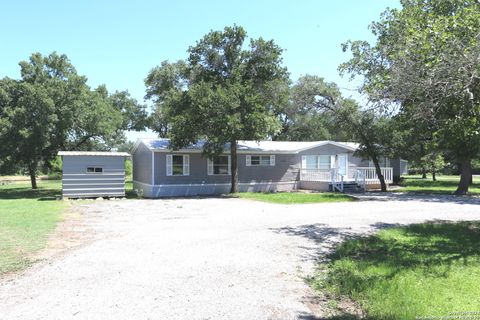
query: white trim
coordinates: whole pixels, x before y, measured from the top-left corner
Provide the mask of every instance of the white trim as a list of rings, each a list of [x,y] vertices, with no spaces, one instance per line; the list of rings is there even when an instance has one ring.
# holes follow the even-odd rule
[[[77,197],[89,197],[94,198],[92,197],[109,196],[125,196],[125,192],[114,192],[104,193],[98,192],[100,193],[79,193],[67,194],[63,193],[62,196],[65,197],[72,197],[70,198]]]
[[[125,181],[125,178],[98,178],[84,179],[81,178],[77,179],[62,179],[62,181],[98,181]]]
[[[169,184],[151,185],[147,184],[137,181],[133,180],[132,182],[134,182],[140,185],[142,185],[146,187],[185,187],[206,186],[229,186],[232,184],[228,183],[218,183],[192,184]],[[238,183],[238,185],[246,186],[265,185],[273,185],[271,184],[280,185],[296,184],[299,182],[297,181],[293,180],[291,181],[269,182],[256,182],[242,183]]]
[[[85,170],[86,174],[92,174],[99,175],[104,173],[104,167],[102,166],[91,165],[87,165]],[[88,170],[89,168],[93,169],[93,172],[89,172]],[[100,169],[102,170],[98,172],[95,170]]]
[[[190,174],[190,166],[189,155],[183,155],[182,170],[182,175],[185,176],[189,176]]]
[[[167,154],[166,157],[166,176],[172,176],[173,174],[173,161],[172,154]],[[153,179],[152,182],[152,186],[154,182],[154,180]]]
[[[99,176],[99,173],[88,173],[78,174],[64,173],[61,175],[66,176]],[[110,175],[112,176],[125,175],[125,173],[123,170],[122,172],[114,173],[103,173],[102,176],[106,176]]]
[[[176,154],[167,154],[166,157],[166,176],[189,176],[190,174],[190,164],[189,155],[183,154],[178,154],[174,153]],[[173,174],[173,156],[182,156],[182,174]]]
[[[248,158],[247,161],[247,166],[256,167],[268,167],[275,166],[275,155],[271,154],[252,154],[247,156],[249,159],[249,166],[248,163]],[[252,157],[259,157],[258,162],[258,164],[252,164]],[[268,164],[262,164],[262,157],[268,157]]]
[[[125,186],[125,183],[66,183],[68,184],[63,184],[63,186],[105,186],[116,185],[120,185]]]
[[[63,190],[68,192],[71,191],[82,191],[99,190],[125,190],[125,187],[120,187],[122,188],[81,188],[69,189],[65,189]]]
[[[237,154],[297,154],[304,151],[326,145],[330,144],[350,151],[356,151],[357,149],[341,143],[333,141],[324,141],[317,144],[303,148],[291,151],[277,150],[237,150]],[[178,153],[201,153],[204,151],[201,149],[181,149],[177,150],[165,149],[154,149],[145,144],[143,141],[139,141],[142,143],[150,150],[154,152],[167,153],[175,152]],[[136,149],[135,147],[133,152],[132,150],[132,155]],[[229,153],[229,151],[226,151],[222,153]]]
[[[338,154],[338,168],[336,169],[340,170],[340,158],[341,156],[345,156],[345,172],[344,176],[347,177],[348,177],[348,169],[349,165],[348,160],[348,153],[341,153],[343,154]]]

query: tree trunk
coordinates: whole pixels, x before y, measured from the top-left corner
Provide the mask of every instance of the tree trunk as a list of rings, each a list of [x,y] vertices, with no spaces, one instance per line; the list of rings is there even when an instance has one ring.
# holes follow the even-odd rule
[[[231,186],[230,193],[236,193],[237,191],[237,182],[238,178],[237,163],[237,142],[238,141],[234,140],[230,143],[231,164]]]
[[[32,189],[37,189],[36,174],[36,165],[31,164],[29,168],[29,174],[31,182],[31,185]]]
[[[432,177],[432,181],[434,181],[435,183],[436,179],[436,170],[435,165],[436,164],[432,163],[432,171],[431,169]]]
[[[455,195],[466,195],[468,191],[471,179],[472,179],[472,172],[471,161],[470,159],[466,159],[461,161],[461,172],[460,181],[458,185],[456,192],[455,190]]]
[[[387,188],[383,174],[382,174],[380,166],[378,160],[376,156],[373,156],[371,157],[374,164],[377,176],[379,178],[381,187],[381,192],[386,192],[387,190]]]
[[[421,158],[420,160],[421,164],[422,178],[422,179],[426,179],[427,177],[427,169],[426,171],[424,160],[423,162]],[[424,147],[423,143],[421,144],[420,145],[420,153],[423,158],[424,155]]]

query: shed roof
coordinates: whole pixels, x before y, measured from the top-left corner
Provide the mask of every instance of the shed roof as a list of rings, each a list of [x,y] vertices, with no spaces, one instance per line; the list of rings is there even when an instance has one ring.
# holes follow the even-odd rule
[[[118,156],[129,157],[130,155],[129,153],[125,152],[112,152],[108,151],[102,152],[104,151],[59,151],[58,154],[60,156]]]
[[[242,153],[257,152],[263,153],[267,152],[274,153],[297,153],[306,150],[324,145],[330,144],[350,150],[354,151],[359,147],[359,143],[350,142],[320,141],[301,142],[297,141],[260,141],[242,140],[238,142],[238,152]],[[160,138],[158,139],[140,139],[136,144],[134,151],[140,142],[142,143],[148,148],[153,151],[170,151],[169,147],[170,139]],[[205,142],[204,140],[200,140],[196,143],[182,149],[184,151],[201,151]],[[230,149],[228,144],[225,147],[226,150]]]

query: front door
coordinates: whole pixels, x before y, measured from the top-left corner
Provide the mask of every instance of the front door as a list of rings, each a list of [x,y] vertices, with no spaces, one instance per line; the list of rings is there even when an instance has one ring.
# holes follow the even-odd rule
[[[341,154],[337,155],[337,157],[338,161],[337,162],[338,167],[337,168],[338,171],[337,171],[339,175],[347,176],[348,171],[348,167],[347,154]]]

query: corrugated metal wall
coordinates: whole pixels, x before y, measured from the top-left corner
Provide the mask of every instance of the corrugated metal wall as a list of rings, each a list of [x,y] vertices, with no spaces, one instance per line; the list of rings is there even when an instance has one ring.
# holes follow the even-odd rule
[[[121,156],[63,156],[62,192],[64,197],[78,198],[89,197],[121,197],[125,196],[125,158]],[[87,173],[87,167],[102,167],[102,173]]]

